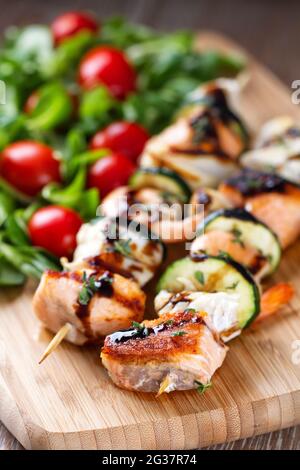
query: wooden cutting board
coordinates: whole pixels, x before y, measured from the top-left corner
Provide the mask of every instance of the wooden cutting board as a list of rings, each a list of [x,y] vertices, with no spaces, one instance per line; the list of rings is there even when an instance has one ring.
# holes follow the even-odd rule
[[[47,333],[40,333],[37,321],[31,311],[32,285],[23,290],[5,290],[0,296],[0,418],[26,449],[191,449],[268,432],[300,423],[300,365],[293,364],[292,358],[294,342],[300,339],[300,242],[285,253],[279,272],[273,278],[274,282],[281,280],[294,282],[296,296],[282,315],[267,322],[260,329],[244,331],[242,337],[233,341],[224,365],[215,375],[213,380],[214,386],[202,397],[196,391],[171,393],[156,399],[153,394],[133,393],[118,389],[112,383],[100,363],[99,350],[77,348],[65,342],[56,352],[39,367],[37,363],[50,337]],[[264,121],[277,115],[286,113],[300,119],[300,108],[291,103],[291,93],[271,73],[249,57],[250,80],[243,93],[241,101],[241,111],[251,130],[256,131]],[[225,38],[206,32],[198,38],[200,46],[205,48],[216,47],[224,49],[238,48]]]

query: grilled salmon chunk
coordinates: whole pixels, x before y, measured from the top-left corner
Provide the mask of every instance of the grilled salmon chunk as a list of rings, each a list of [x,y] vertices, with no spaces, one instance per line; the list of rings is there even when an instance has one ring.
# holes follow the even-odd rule
[[[176,171],[189,185],[194,190],[201,186],[214,187],[238,169],[237,161],[241,153],[246,149],[248,141],[247,132],[241,120],[231,108],[231,92],[219,80],[204,85],[194,91],[187,99],[188,104],[183,107],[173,123],[159,134],[149,139],[141,156],[140,164],[144,167],[165,167]]]
[[[102,361],[114,383],[124,389],[146,392],[170,392],[176,390],[188,390],[209,384],[213,374],[222,364],[226,356],[227,348],[219,339],[217,335],[206,325],[206,313],[197,313],[186,310],[172,315],[166,314],[157,319],[150,321],[144,321],[142,325],[137,325],[126,331],[116,332],[106,338],[101,354]]]
[[[128,328],[133,321],[140,321],[144,316],[145,295],[136,282],[119,275],[104,270],[100,270],[95,273],[93,271],[57,272],[48,271],[44,273],[33,300],[33,310],[46,328],[55,333],[68,322],[72,327],[66,338],[71,342],[79,345],[97,342],[109,334],[121,328]]]
[[[258,219],[263,222],[273,230],[279,238],[283,250],[296,241],[300,234],[300,187],[286,180],[279,175],[264,173],[249,169],[245,169],[220,185],[219,189],[224,196],[236,207],[244,207]]]

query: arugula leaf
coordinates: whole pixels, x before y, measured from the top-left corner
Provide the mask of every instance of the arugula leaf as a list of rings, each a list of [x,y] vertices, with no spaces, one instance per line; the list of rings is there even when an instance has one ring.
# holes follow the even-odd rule
[[[85,168],[98,160],[103,157],[108,155],[112,152],[107,149],[99,149],[97,150],[91,150],[87,151],[75,156],[66,163],[66,171],[68,178],[73,178],[80,169]]]
[[[177,331],[171,334],[173,335],[170,336],[177,337],[178,337],[186,335],[188,333],[185,331]]]
[[[108,43],[116,47],[123,49],[127,48],[134,44],[141,43],[146,41],[151,40],[159,34],[157,32],[145,26],[136,24],[132,24],[127,21],[122,17],[118,16],[114,16],[107,19],[103,22],[101,30],[101,38],[103,43]]]
[[[39,89],[37,91],[39,98],[38,103],[34,110],[30,114],[26,122],[27,128],[32,131],[37,129],[45,131],[50,130],[62,124],[68,120],[72,114],[73,106],[71,99],[65,88],[59,83],[53,82],[55,83],[48,83]]]
[[[27,137],[25,126],[25,117],[21,114],[17,116],[1,116],[0,112],[0,150],[2,150],[9,144],[14,140],[23,138]],[[4,106],[0,105],[0,107],[6,107],[6,105]]]
[[[99,86],[85,92],[82,96],[79,108],[79,115],[82,119],[89,118],[102,119],[103,115],[107,114],[111,110],[117,105],[116,101],[112,97],[107,88],[103,86]]]
[[[0,227],[6,220],[11,213],[12,213],[16,206],[16,203],[13,197],[9,194],[5,192],[0,190]]]
[[[11,264],[0,254],[0,287],[15,286],[20,286],[24,284],[26,280],[26,276]]]
[[[39,279],[45,270],[50,269],[57,271],[61,269],[56,258],[45,250],[30,246],[13,246],[0,240],[0,252],[2,257],[12,266],[26,276],[35,277],[33,278]]]
[[[88,190],[85,189],[86,177],[86,172],[85,168],[81,168],[69,186],[63,187],[62,185],[55,183],[51,183],[44,187],[42,191],[42,196],[45,201],[74,209],[86,220],[88,220],[95,217],[97,209],[100,203],[100,198],[98,190],[95,187]]]
[[[17,209],[8,215],[5,225],[5,238],[13,244],[17,246],[21,246],[30,245],[30,242],[28,234],[27,225],[31,217],[35,211],[41,207],[41,205],[38,201],[30,205],[26,208],[21,208]]]
[[[95,44],[95,35],[88,31],[83,31],[67,39],[61,44],[58,46],[45,64],[42,70],[43,75],[46,79],[51,78],[74,75],[79,62],[84,53]]]
[[[1,190],[23,205],[32,202],[32,198],[31,197],[24,194],[19,191],[12,186],[2,178],[0,176],[0,190]]]

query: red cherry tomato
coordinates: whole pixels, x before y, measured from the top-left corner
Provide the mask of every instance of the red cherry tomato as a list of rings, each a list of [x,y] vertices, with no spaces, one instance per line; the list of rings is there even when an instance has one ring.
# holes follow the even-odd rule
[[[92,139],[90,147],[93,149],[107,148],[115,152],[120,152],[125,156],[126,156],[134,162],[136,162],[143,150],[146,143],[149,138],[149,135],[143,127],[135,123],[125,122],[115,122],[110,125],[101,131],[97,132]]]
[[[92,16],[84,12],[75,12],[68,12],[57,17],[53,22],[51,26],[52,35],[56,46],[63,42],[67,38],[71,37],[75,35],[79,32],[85,30],[95,33],[100,29],[98,24]]]
[[[93,187],[97,187],[102,197],[104,197],[111,191],[119,186],[126,185],[130,177],[136,169],[136,166],[127,158],[121,154],[114,153],[100,159],[91,166],[88,173],[87,184],[89,188]]]
[[[43,248],[59,257],[71,257],[76,247],[76,235],[83,222],[79,215],[73,210],[59,206],[52,205],[40,209],[35,212],[29,222],[28,228],[30,237],[33,245]]]
[[[22,192],[30,196],[34,196],[39,193],[42,188],[50,182],[60,182],[59,162],[54,157],[54,151],[49,147],[41,143],[33,141],[19,141],[10,145],[4,149],[0,157],[0,173],[5,180]]]
[[[98,46],[89,51],[83,58],[80,64],[79,71],[79,82],[82,87],[86,89],[90,89],[100,84],[106,85],[114,97],[121,100],[125,98],[128,94],[136,89],[136,74],[134,69],[127,59],[124,53],[117,49],[110,47]]]

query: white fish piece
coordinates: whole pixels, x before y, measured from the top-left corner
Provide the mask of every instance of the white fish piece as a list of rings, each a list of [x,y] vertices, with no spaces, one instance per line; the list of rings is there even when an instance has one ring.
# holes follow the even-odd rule
[[[156,239],[149,238],[148,232],[138,231],[134,230],[134,224],[130,224],[128,228],[121,225],[116,226],[116,221],[107,217],[102,217],[97,220],[83,225],[77,235],[77,247],[75,251],[73,261],[62,260],[63,267],[68,270],[84,269],[85,266],[90,269],[93,265],[97,267],[97,262],[111,264],[116,272],[120,269],[123,272],[127,272],[142,286],[150,281],[163,259],[164,253],[163,245]]]
[[[300,183],[300,124],[288,116],[279,116],[265,123],[257,137],[253,149],[243,154],[241,158],[241,162],[243,166],[252,168],[256,170],[267,171],[274,171],[292,182]]]
[[[225,342],[239,335],[241,331],[238,325],[238,320],[237,316],[239,301],[239,296],[236,294],[231,294],[224,292],[209,293],[207,292],[192,292],[186,291],[173,295],[166,291],[162,291],[156,296],[155,303],[155,308],[159,316],[164,315],[167,313],[172,314],[189,309],[195,310],[197,312],[205,312],[208,316],[207,324],[220,335],[221,339]]]

